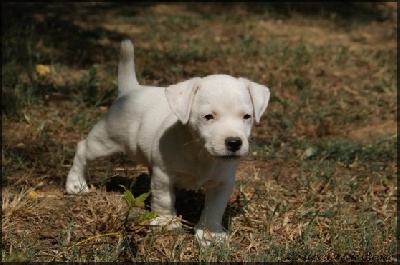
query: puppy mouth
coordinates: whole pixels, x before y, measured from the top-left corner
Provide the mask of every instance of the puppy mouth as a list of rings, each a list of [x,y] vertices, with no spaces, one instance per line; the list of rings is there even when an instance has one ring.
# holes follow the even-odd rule
[[[229,154],[225,155],[218,155],[212,156],[221,161],[228,162],[236,161],[242,158],[242,156],[237,154]]]

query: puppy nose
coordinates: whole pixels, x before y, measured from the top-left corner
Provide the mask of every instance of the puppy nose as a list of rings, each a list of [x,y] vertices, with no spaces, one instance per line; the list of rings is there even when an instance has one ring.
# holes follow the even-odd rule
[[[225,140],[225,144],[228,150],[232,152],[239,150],[243,143],[241,138],[239,137],[227,137]]]

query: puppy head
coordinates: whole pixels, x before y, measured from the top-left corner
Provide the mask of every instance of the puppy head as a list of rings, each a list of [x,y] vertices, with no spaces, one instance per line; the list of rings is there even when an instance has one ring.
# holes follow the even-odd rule
[[[166,95],[171,108],[183,124],[188,124],[195,138],[200,140],[209,155],[216,158],[230,160],[239,158],[247,154],[249,146],[248,139],[250,135],[252,126],[254,121],[259,122],[261,116],[267,107],[270,95],[268,88],[243,78],[238,79],[227,75],[213,75],[203,78],[195,78],[167,87],[166,91]]]

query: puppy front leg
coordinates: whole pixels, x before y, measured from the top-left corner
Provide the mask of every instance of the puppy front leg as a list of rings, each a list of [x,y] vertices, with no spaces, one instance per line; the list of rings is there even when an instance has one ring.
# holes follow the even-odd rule
[[[228,201],[233,189],[234,185],[234,177],[233,179],[218,185],[205,190],[205,204],[199,221],[195,229],[196,238],[204,245],[209,245],[213,239],[220,240],[226,238],[226,233],[222,225],[222,218],[226,208]]]
[[[154,226],[154,228],[162,226],[169,230],[181,227],[180,222],[176,218],[176,214],[174,206],[175,202],[175,196],[173,186],[172,177],[162,170],[158,168],[152,168],[151,185],[151,205],[152,211],[157,212],[158,216],[151,221],[150,225]]]

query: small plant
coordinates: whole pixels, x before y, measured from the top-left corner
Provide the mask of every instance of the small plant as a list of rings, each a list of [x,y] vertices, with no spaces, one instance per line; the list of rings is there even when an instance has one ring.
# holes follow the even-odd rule
[[[140,224],[144,221],[154,219],[157,215],[157,213],[153,211],[149,211],[145,210],[145,211],[140,210],[144,205],[144,203],[146,199],[150,194],[150,192],[144,193],[139,196],[135,198],[133,194],[130,190],[125,190],[124,194],[124,198],[126,203],[128,207],[128,212],[127,212],[124,224],[125,229],[129,221],[133,221],[135,225]]]

